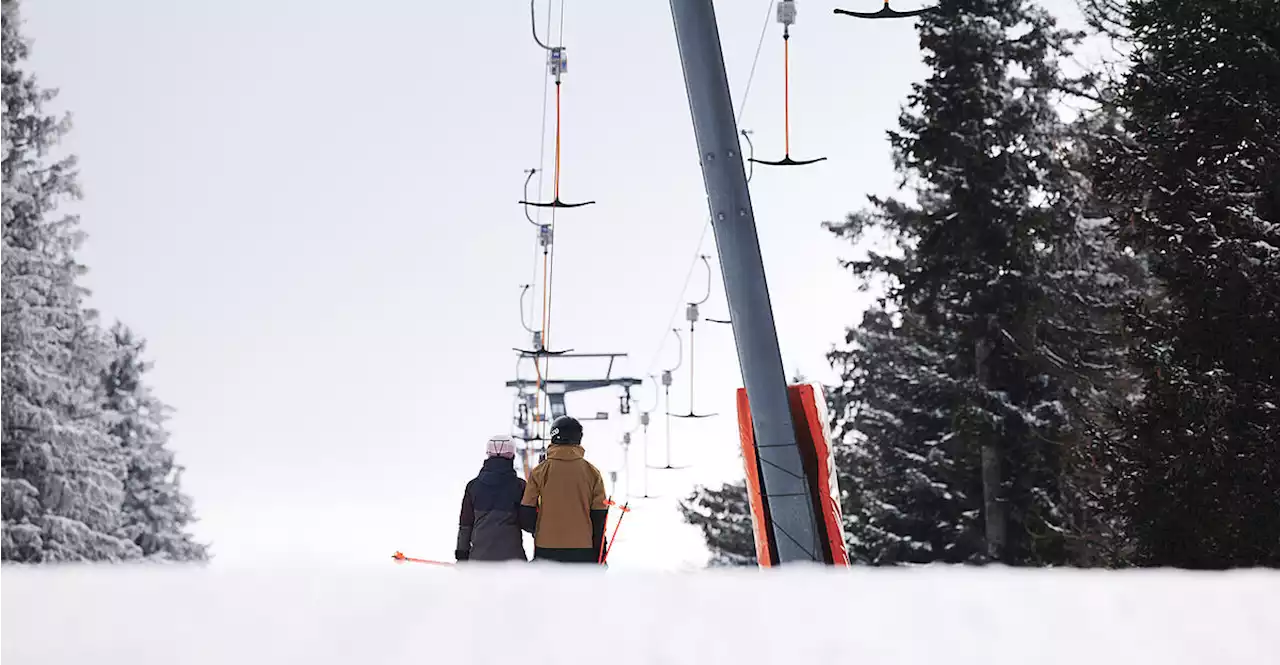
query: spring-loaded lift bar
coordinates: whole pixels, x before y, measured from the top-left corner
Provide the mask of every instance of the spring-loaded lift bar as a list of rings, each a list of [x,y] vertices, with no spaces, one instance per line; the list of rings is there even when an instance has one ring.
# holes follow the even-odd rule
[[[703,253],[699,258],[701,259],[707,272],[707,286],[708,296],[709,296],[712,277],[713,272],[709,262],[709,255]],[[732,324],[731,319],[724,319],[707,317],[702,319],[703,320],[709,322],[721,324]],[[702,300],[705,302],[706,298]]]
[[[631,490],[633,487],[631,479],[630,454],[629,450],[630,446],[633,442],[633,435],[635,431],[639,429],[644,422],[644,419],[637,418],[630,428],[623,432],[620,444],[623,459],[621,469],[626,485],[626,493],[621,493],[617,492],[615,483],[615,494],[621,494],[629,498],[633,497]],[[628,414],[630,411],[630,392],[628,387],[626,396],[628,404]],[[656,401],[657,393],[655,388],[655,405]],[[651,379],[655,378],[649,374]]]
[[[764,165],[779,166],[800,166],[816,163],[828,159],[824,157],[805,160],[795,160],[790,157],[789,150],[789,29],[795,22],[797,13],[795,0],[780,0],[777,5],[777,21],[784,25],[783,35],[784,47],[784,157],[780,160],[759,160],[752,157],[747,161]]]
[[[658,407],[659,395],[657,388],[658,378],[655,374],[648,375],[650,382],[654,387],[653,403],[650,408],[641,412],[639,422],[642,429],[642,458],[643,465],[642,475],[643,495],[638,498],[647,499],[655,499],[660,497],[649,494],[648,476],[649,464],[649,427],[651,423],[651,412]],[[627,495],[631,498],[637,498],[631,495]]]
[[[560,200],[562,115],[562,76],[567,70],[567,54],[564,46],[549,46],[540,39],[537,33],[535,5],[536,0],[530,0],[531,26],[535,42],[548,53],[548,74],[554,77],[556,110],[553,188],[553,200],[549,202],[530,202],[527,197],[518,203],[526,207],[555,208],[576,208],[594,204],[595,200],[576,203],[566,203]]]
[[[937,6],[903,11],[892,9],[890,5],[890,0],[884,0],[883,7],[879,10],[875,12],[858,12],[836,8],[832,12],[839,15],[845,15],[858,18],[873,19],[902,18],[917,16],[934,10]]]
[[[690,405],[688,414],[668,414],[678,418],[689,419],[713,417],[718,414],[713,413],[699,414],[694,411],[694,393],[696,380],[695,371],[695,344],[696,324],[700,317],[699,306],[703,304],[709,299],[711,282],[710,268],[707,254],[701,254],[700,258],[708,270],[706,291],[703,297],[697,301],[687,303],[686,316],[689,325],[690,341],[690,382],[689,391]],[[727,321],[717,320],[717,322],[730,323]]]
[[[521,285],[520,308],[521,325],[532,337],[532,343],[533,349],[529,350],[512,347],[523,358],[528,357],[536,359],[545,357],[562,356],[573,351],[573,348],[554,351],[544,348],[542,331],[531,328],[525,320],[524,307],[525,295],[532,285],[525,284]]]
[[[748,184],[749,184],[753,176],[754,168],[753,169],[754,159],[754,145],[750,138],[750,134],[754,131],[746,129],[741,129],[740,133],[746,141],[748,145],[748,163],[746,179]]]
[[[673,367],[662,370],[661,381],[664,388],[665,412],[666,419],[665,423],[666,443],[666,465],[661,467],[648,467],[657,470],[677,470],[687,468],[686,466],[672,466],[671,461],[672,438],[671,433],[671,420],[672,414],[670,408],[670,388],[673,382],[673,372],[683,364],[683,343],[679,329],[672,329],[678,343],[678,355],[677,362]]]
[[[629,459],[629,449],[631,442],[631,431],[624,432],[620,445],[623,455],[622,467],[621,469],[626,487],[626,491],[625,495],[629,496],[632,487],[631,482]],[[614,494],[622,494],[617,491],[616,476],[616,472],[612,472],[614,476],[612,485]]]
[[[552,224],[541,224],[533,219],[528,210],[528,205],[523,208],[527,221],[538,229],[538,241],[545,256],[550,250],[554,240],[554,232]],[[526,169],[526,179],[524,185],[524,200],[529,200],[529,186],[534,175],[539,171],[536,169]]]

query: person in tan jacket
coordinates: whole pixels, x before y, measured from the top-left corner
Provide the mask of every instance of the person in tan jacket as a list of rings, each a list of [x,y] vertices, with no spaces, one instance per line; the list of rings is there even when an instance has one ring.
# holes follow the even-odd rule
[[[598,469],[584,458],[584,451],[581,445],[583,430],[578,420],[563,415],[552,423],[546,459],[530,472],[519,510],[521,527],[534,535],[534,560],[546,560],[567,563],[597,563],[604,544],[605,523],[608,509],[603,478]]]

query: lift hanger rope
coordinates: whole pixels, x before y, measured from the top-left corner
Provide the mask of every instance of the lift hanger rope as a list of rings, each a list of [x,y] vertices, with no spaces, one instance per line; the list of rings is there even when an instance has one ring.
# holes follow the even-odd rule
[[[789,44],[790,40],[789,27],[795,23],[797,12],[794,0],[780,0],[777,7],[777,21],[784,26],[783,34],[784,50],[784,157],[780,160],[762,160],[751,158],[750,162],[773,166],[799,166],[811,164],[826,160],[826,156],[804,160],[793,160],[790,155],[789,130],[790,124],[789,117]]]
[[[562,80],[568,64],[566,49],[563,45],[549,46],[539,38],[534,23],[533,27],[533,38],[538,45],[548,52],[548,72],[554,78],[555,92],[555,134],[553,188],[553,199],[548,202],[536,202],[526,199],[519,202],[522,206],[541,208],[576,208],[594,204],[595,200],[575,203],[565,203],[560,199],[562,123]],[[530,0],[531,16],[533,16],[535,0]],[[563,27],[563,0],[561,6],[561,18]]]

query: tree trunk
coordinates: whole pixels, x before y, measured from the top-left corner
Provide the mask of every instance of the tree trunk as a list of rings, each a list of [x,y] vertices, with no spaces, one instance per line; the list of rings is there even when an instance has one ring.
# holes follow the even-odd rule
[[[1001,496],[1001,459],[999,447],[999,437],[989,431],[983,438],[981,451],[985,536],[989,560],[999,562],[1003,560],[1004,547],[1006,539],[1006,521],[1004,513],[1004,503]],[[989,385],[990,372],[988,361],[993,348],[989,335],[975,340],[975,365],[979,384],[985,390]]]

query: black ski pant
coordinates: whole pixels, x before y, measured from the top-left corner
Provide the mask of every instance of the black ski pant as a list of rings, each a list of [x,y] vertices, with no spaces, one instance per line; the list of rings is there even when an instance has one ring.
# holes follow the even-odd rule
[[[552,548],[534,547],[534,561],[552,561],[562,563],[588,563],[595,564],[599,562],[599,551],[592,548]]]

